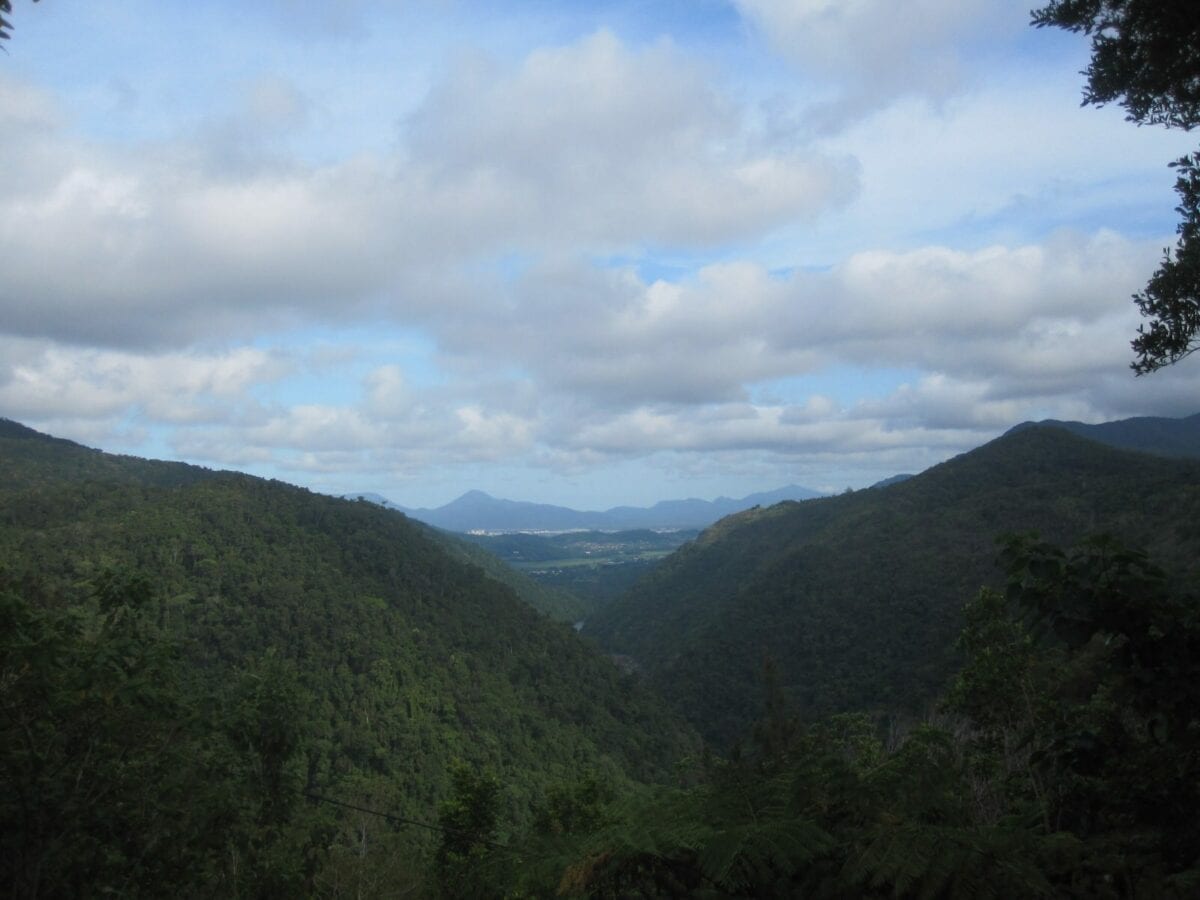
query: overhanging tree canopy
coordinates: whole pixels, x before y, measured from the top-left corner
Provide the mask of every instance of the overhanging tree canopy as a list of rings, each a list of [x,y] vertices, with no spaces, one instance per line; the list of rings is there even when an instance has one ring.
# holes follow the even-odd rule
[[[1092,59],[1085,73],[1084,104],[1098,105],[1119,101],[1133,123],[1162,125],[1190,131],[1200,123],[1200,4],[1193,0],[1054,0],[1031,14],[1036,27],[1052,26],[1092,36]],[[1180,197],[1179,243],[1173,252],[1165,249],[1163,260],[1143,291],[1133,296],[1147,323],[1141,326],[1132,344],[1136,357],[1131,367],[1141,375],[1177,362],[1200,347],[1200,150],[1170,163],[1179,172],[1175,188]]]
[[[11,37],[11,33],[13,29],[12,23],[7,17],[11,15],[12,9],[11,0],[0,0],[0,40],[5,40]],[[33,2],[38,2],[38,0],[33,0]]]

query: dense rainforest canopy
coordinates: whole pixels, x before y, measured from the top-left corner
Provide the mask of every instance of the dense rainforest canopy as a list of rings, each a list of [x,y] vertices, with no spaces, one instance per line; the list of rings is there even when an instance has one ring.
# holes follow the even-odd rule
[[[103,454],[0,422],[0,846],[5,890],[12,896],[192,894],[196,896],[697,897],[1192,896],[1200,883],[1195,812],[1200,781],[1200,634],[1193,578],[1198,464],[1116,451],[1051,428],[1026,429],[927,473],[886,488],[748,513],[711,528],[617,606],[648,613],[667,601],[653,591],[692,571],[734,607],[713,606],[695,584],[689,597],[709,622],[646,616],[648,633],[668,622],[690,646],[646,663],[652,683],[672,671],[676,700],[710,691],[718,704],[740,701],[748,713],[695,718],[719,740],[704,750],[688,728],[640,685],[480,569],[448,556],[442,542],[396,513],[243,476]],[[1031,537],[976,548],[979,535],[1020,516],[1057,538],[1101,525],[1149,544],[1175,574],[1112,538],[1086,541],[1070,552]],[[829,548],[844,542],[889,577],[890,590],[841,600],[831,592],[846,568]],[[711,622],[752,636],[800,634],[828,675],[789,644],[707,652]],[[948,568],[964,568],[965,578],[908,597],[907,564],[934,584]],[[915,714],[892,683],[908,667],[924,706]],[[931,665],[922,619],[947,642]],[[992,590],[965,583],[982,569],[997,573]],[[898,537],[931,528],[927,552]],[[771,585],[790,566],[804,576]],[[845,642],[850,621],[867,623]]]
[[[756,510],[723,520],[673,556],[619,600],[593,615],[584,631],[611,652],[635,658],[650,681],[677,705],[706,737],[727,749],[761,715],[759,674],[764,656],[776,659],[783,689],[804,716],[860,710],[919,714],[940,690],[959,660],[952,646],[961,624],[961,603],[984,585],[998,583],[993,541],[1001,533],[1033,530],[1056,542],[1072,543],[1101,530],[1150,549],[1182,576],[1195,577],[1200,545],[1200,460],[1159,458],[1113,449],[1053,427],[1026,427],[902,482],[884,488]]]
[[[1167,448],[1166,433],[1120,422],[1123,451],[1092,442],[1086,428],[1027,428],[905,481],[828,499],[768,506],[722,520],[657,567],[642,559],[601,586],[577,577],[538,585],[478,547],[385,510],[243,475],[98,453],[0,419],[0,890],[12,897],[552,897],[1182,898],[1200,896],[1200,462],[1132,453]],[[1200,122],[1200,6],[1187,0],[1053,0],[1033,13],[1034,24],[1085,33],[1093,42],[1084,103],[1121,103],[1132,122],[1192,131]],[[1197,350],[1200,327],[1200,152],[1175,160],[1179,240],[1135,300],[1146,320],[1132,346],[1139,375],[1175,363]],[[11,1],[0,0],[0,47],[13,33]],[[582,638],[569,624],[587,611]]]
[[[430,823],[448,794],[454,761],[494,773],[505,785],[503,813],[515,826],[526,822],[549,786],[590,772],[610,784],[661,780],[698,746],[688,729],[641,687],[575,638],[571,628],[544,618],[483,571],[450,558],[425,529],[379,507],[315,495],[289,485],[180,465],[113,457],[4,423],[0,438],[0,557],[4,565],[3,746],[4,830],[11,888],[17,895],[75,892],[62,878],[85,879],[119,892],[138,886],[139,867],[163,840],[187,859],[161,863],[185,871],[216,896],[282,882],[315,892],[318,875],[347,853],[347,868],[406,858],[415,872],[435,842],[432,833],[396,830],[373,820],[361,835],[346,818],[302,800],[297,791],[314,792]],[[170,838],[174,827],[203,833],[203,840]],[[194,822],[179,813],[181,804],[210,819]],[[154,870],[147,883],[167,883],[166,870]],[[70,847],[81,853],[78,869],[67,863]]]

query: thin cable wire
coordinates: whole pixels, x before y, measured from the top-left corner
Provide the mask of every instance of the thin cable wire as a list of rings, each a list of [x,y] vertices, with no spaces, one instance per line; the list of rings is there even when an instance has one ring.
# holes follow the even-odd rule
[[[445,834],[463,835],[464,832],[386,812],[375,810],[337,799],[302,790],[297,792],[305,797],[315,801],[327,803],[383,818],[401,824],[410,825]],[[477,842],[496,849],[505,850],[509,849],[506,845],[500,844],[481,838],[476,838]]]

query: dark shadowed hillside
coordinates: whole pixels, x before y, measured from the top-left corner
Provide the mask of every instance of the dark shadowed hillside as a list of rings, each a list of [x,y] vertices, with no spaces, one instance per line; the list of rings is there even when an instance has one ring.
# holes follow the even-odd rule
[[[1016,430],[1038,425],[1063,428],[1075,434],[1116,448],[1143,452],[1161,456],[1184,458],[1200,458],[1200,413],[1184,418],[1138,417],[1096,424],[1089,424],[1073,421],[1045,420],[1038,423],[1026,423],[1016,426]]]
[[[919,708],[938,690],[954,662],[953,644],[963,603],[983,585],[997,582],[995,537],[1002,532],[1036,530],[1049,540],[1068,543],[1092,532],[1107,531],[1151,549],[1159,558],[1194,570],[1200,548],[1200,463],[1159,458],[1113,449],[1054,428],[1025,428],[890,487],[750,511],[722,520],[664,562],[629,593],[589,621],[587,631],[608,651],[634,657],[654,683],[709,737],[725,743],[742,734],[760,713],[760,672],[765,656],[775,660],[786,692],[806,715],[851,708],[886,710]]]
[[[110,482],[146,486],[173,487],[193,484],[214,476],[214,471],[196,466],[104,453],[67,440],[40,433],[12,420],[0,418],[0,446],[4,447],[0,460],[0,490],[14,491],[52,485],[58,486],[74,480],[102,480]]]
[[[296,743],[280,745],[285,784],[429,821],[435,820],[456,760],[496,773],[506,819],[524,821],[548,785],[592,772],[612,783],[665,778],[676,760],[696,747],[688,730],[649,694],[563,625],[547,620],[478,568],[455,559],[420,526],[377,506],[324,497],[283,483],[171,464],[110,456],[5,423],[0,440],[0,555],[6,631],[0,697],[6,710],[27,709],[30,727],[52,736],[55,726],[15,691],[35,663],[55,668],[55,658],[31,654],[26,634],[45,616],[55,641],[99,641],[134,615],[168,647],[191,696],[222,707],[225,688],[260,670],[292,672],[296,683],[287,720]],[[3,756],[0,788],[28,809],[43,805],[48,816],[69,821],[75,809],[27,799],[60,785],[24,785],[29,773]],[[372,853],[429,845],[428,832],[391,830],[372,838]],[[341,840],[341,818],[324,812],[309,836],[313,853],[324,854]],[[107,611],[126,607],[106,584],[146,583],[148,594],[118,620]],[[216,782],[213,789],[235,797],[237,788]]]
[[[340,690],[355,691],[360,677],[385,665],[389,678],[411,686],[403,708],[423,711],[423,727],[444,735],[439,756],[457,744],[467,755],[495,755],[488,722],[504,722],[506,733],[528,715],[539,733],[566,728],[571,744],[588,745],[647,773],[671,760],[666,743],[657,764],[637,751],[625,760],[624,727],[610,717],[617,706],[624,721],[638,702],[608,662],[575,639],[569,628],[547,621],[518,601],[512,590],[447,554],[422,526],[373,505],[330,498],[279,482],[182,465],[111,456],[8,424],[0,443],[0,549],[12,577],[36,581],[52,603],[73,603],[83,583],[105,567],[117,566],[146,574],[168,602],[167,612],[194,638],[193,650],[205,664],[229,665],[272,647],[297,659],[325,659]],[[587,723],[605,720],[609,735],[586,735]],[[658,742],[661,731],[657,722],[645,737]],[[610,700],[600,700],[596,691],[614,691]]]
[[[511,588],[521,600],[552,619],[562,622],[574,623],[582,618],[588,608],[587,604],[566,590],[542,583],[514,568],[485,546],[481,545],[470,536],[456,534],[416,523],[420,527],[426,528],[427,535],[454,559],[479,568],[488,577]]]

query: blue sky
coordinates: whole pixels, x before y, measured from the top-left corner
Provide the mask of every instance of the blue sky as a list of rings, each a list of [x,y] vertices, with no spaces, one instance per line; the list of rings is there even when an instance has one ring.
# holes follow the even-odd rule
[[[250,471],[333,493],[374,490],[408,506],[439,505],[469,489],[590,509],[690,496],[742,495],[792,482],[832,491],[927,467],[1029,419],[1193,414],[1200,391],[1196,362],[1136,380],[1128,369],[1138,318],[1131,300],[1175,235],[1170,160],[1192,149],[1185,134],[1128,125],[1118,108],[1080,108],[1084,39],[1028,26],[1028,3],[987,0],[759,0],[589,3],[339,2],[186,3],[169,0],[16,2],[14,34],[0,68],[0,415],[104,449]]]

